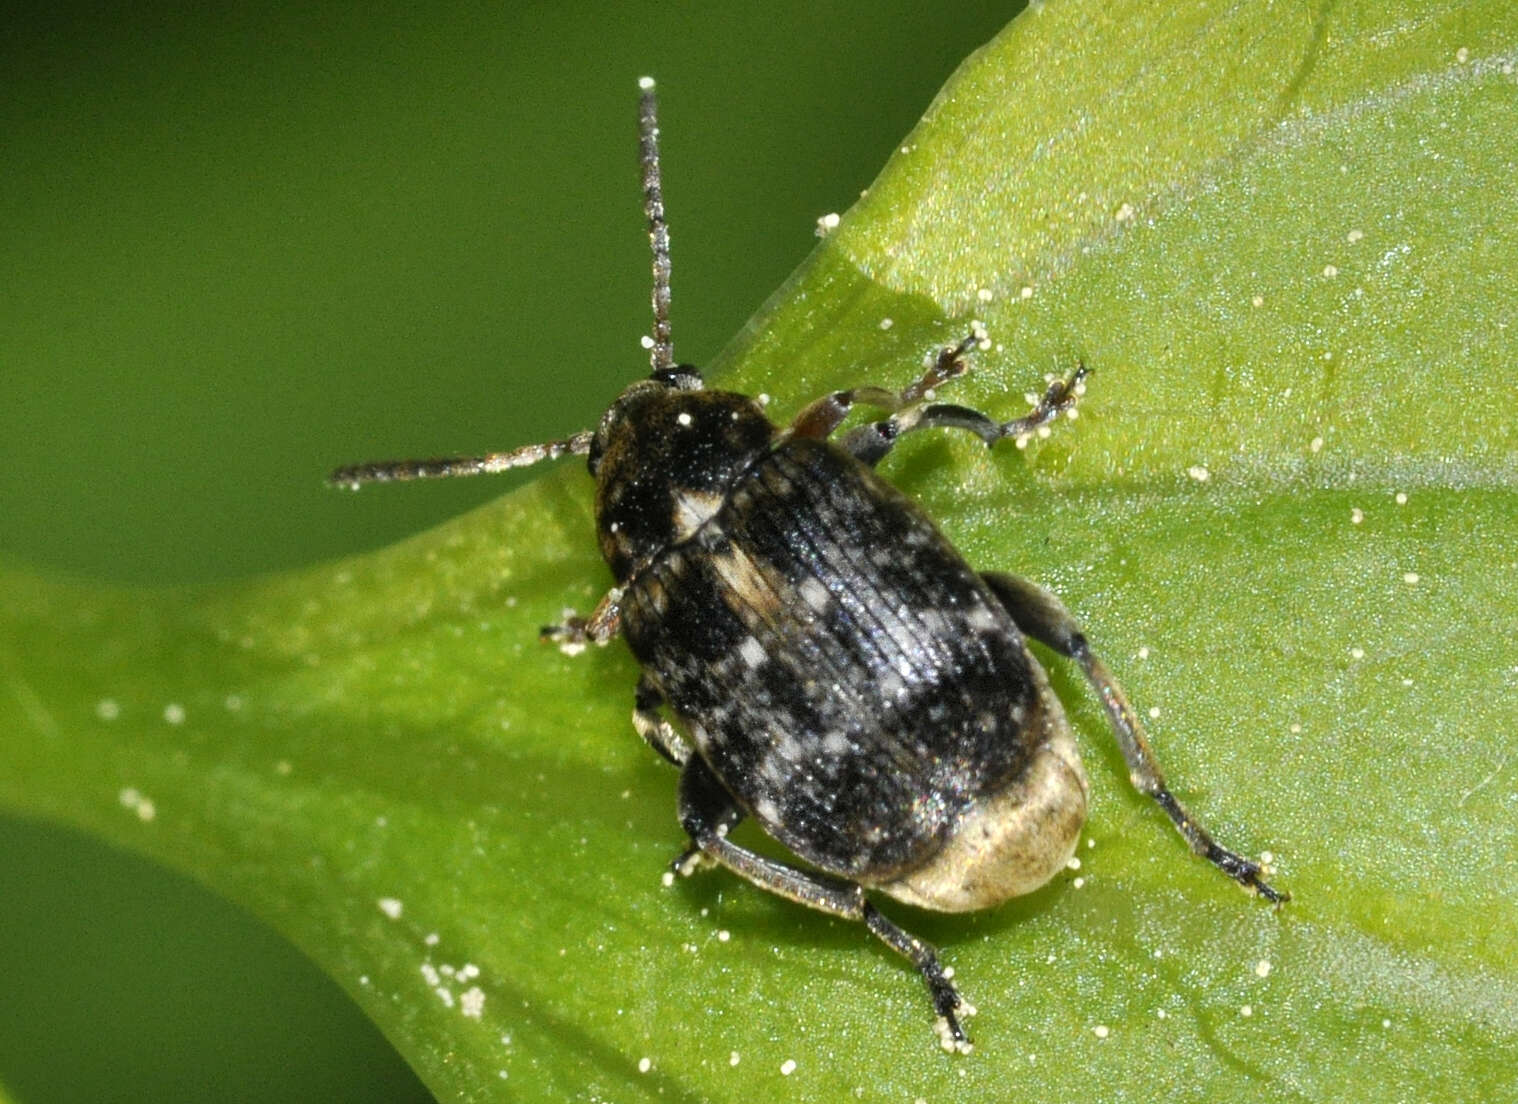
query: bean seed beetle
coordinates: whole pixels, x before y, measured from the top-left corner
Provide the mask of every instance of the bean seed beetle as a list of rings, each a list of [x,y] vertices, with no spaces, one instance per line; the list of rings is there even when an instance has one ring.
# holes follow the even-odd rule
[[[1169,790],[1135,712],[1073,618],[1050,591],[1008,574],[974,571],[915,505],[874,472],[903,435],[933,429],[969,431],[988,444],[1025,438],[1069,408],[1083,390],[1084,367],[1050,385],[1025,416],[1001,423],[971,408],[935,401],[935,389],[964,373],[982,329],[936,354],[920,379],[899,392],[869,385],[827,394],[778,427],[745,395],[706,389],[698,369],[674,360],[670,324],[670,256],[661,185],[655,92],[645,77],[640,102],[640,162],[653,272],[651,375],[625,389],[593,429],[560,440],[477,456],[361,464],[333,472],[337,486],[498,472],[572,454],[588,456],[600,548],[615,583],[591,614],[542,631],[545,638],[576,646],[624,636],[643,671],[634,694],[633,726],[653,749],[680,768],[678,810],[689,845],[671,867],[672,875],[712,862],[779,896],[863,924],[917,967],[929,990],[944,1048],[969,1051],[961,1019],[972,1014],[932,947],[881,914],[866,894],[871,890],[921,908],[950,912],[985,909],[1042,886],[1069,861],[1085,819],[1089,786],[1063,708],[1025,642],[1033,639],[1077,664],[1101,701],[1136,788],[1156,800],[1193,851],[1271,903],[1288,899],[1262,880],[1260,865],[1219,845]],[[784,864],[734,843],[729,831],[750,817],[806,865]],[[832,438],[856,404],[879,409],[885,416]]]

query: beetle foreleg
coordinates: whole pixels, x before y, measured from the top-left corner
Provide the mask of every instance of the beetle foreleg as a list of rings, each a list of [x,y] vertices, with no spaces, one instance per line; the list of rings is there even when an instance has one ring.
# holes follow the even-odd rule
[[[1031,582],[1004,573],[987,573],[982,576],[1023,633],[1078,663],[1099,697],[1121,749],[1134,787],[1155,799],[1196,854],[1208,860],[1233,879],[1275,904],[1290,900],[1287,893],[1275,890],[1262,879],[1259,864],[1219,845],[1171,793],[1138,718],[1116,680],[1092,651],[1077,623],[1055,595]]]
[[[892,414],[889,418],[860,426],[845,435],[841,445],[863,463],[874,466],[892,450],[900,437],[908,433],[928,429],[957,429],[972,433],[979,437],[988,447],[1005,438],[1021,441],[1055,418],[1061,412],[1072,407],[1081,392],[1086,370],[1082,364],[1067,379],[1057,379],[1048,385],[1043,395],[1024,417],[1005,422],[998,422],[980,411],[956,404],[937,404],[909,406]]]
[[[936,949],[890,921],[869,902],[861,885],[819,873],[800,870],[757,854],[732,842],[727,836],[743,815],[700,758],[691,758],[682,771],[679,800],[681,822],[693,844],[675,863],[676,873],[688,873],[696,853],[708,857],[758,887],[800,904],[847,919],[862,921],[882,941],[913,962],[927,985],[937,1014],[940,1041],[946,1050],[968,1053],[970,1046],[959,1019],[974,1014],[975,1009],[963,1000],[938,959]]]
[[[826,438],[842,423],[856,403],[872,406],[892,412],[893,419],[902,411],[917,405],[938,386],[962,375],[969,369],[966,353],[985,337],[985,331],[977,325],[968,336],[956,345],[943,348],[932,365],[912,384],[898,392],[867,386],[832,392],[812,402],[794,417],[791,427],[792,436]]]
[[[588,618],[570,614],[561,624],[542,627],[540,631],[540,640],[557,642],[562,650],[572,654],[582,650],[588,642],[604,646],[620,632],[622,587],[613,587],[599,602]]]

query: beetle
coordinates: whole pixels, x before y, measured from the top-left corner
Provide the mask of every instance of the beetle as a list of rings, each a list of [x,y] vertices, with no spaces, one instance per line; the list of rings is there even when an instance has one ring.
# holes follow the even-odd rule
[[[596,484],[595,515],[599,545],[615,583],[591,614],[542,630],[570,651],[623,636],[641,666],[632,719],[638,734],[679,769],[678,816],[690,842],[665,879],[712,863],[789,900],[859,922],[914,964],[929,989],[941,1044],[950,1051],[970,1050],[961,1020],[972,1013],[934,949],[879,912],[866,891],[945,913],[984,909],[1040,887],[1069,862],[1085,820],[1089,788],[1064,710],[1026,642],[1034,639],[1079,666],[1102,703],[1136,788],[1158,802],[1192,850],[1252,892],[1276,904],[1289,898],[1263,880],[1259,864],[1218,844],[1170,791],[1135,712],[1071,615],[1052,593],[1012,574],[974,571],[921,510],[874,471],[905,434],[932,429],[966,430],[987,443],[1025,439],[1071,406],[1083,389],[1084,367],[1052,383],[1024,416],[1003,423],[971,408],[935,401],[935,389],[964,373],[983,328],[937,353],[920,379],[900,391],[865,386],[826,394],[779,427],[746,395],[707,388],[697,368],[674,360],[670,323],[670,259],[661,183],[655,85],[640,81],[640,162],[653,272],[651,374],[623,390],[593,430],[497,454],[359,464],[332,473],[338,486],[502,471],[568,455],[584,455]],[[735,843],[729,833],[749,817],[805,864],[778,862]],[[878,407],[885,416],[833,437],[855,406]]]

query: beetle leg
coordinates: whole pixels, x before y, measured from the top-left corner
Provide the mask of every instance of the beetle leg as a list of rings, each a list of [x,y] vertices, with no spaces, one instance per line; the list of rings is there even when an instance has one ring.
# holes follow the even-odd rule
[[[1001,423],[974,409],[954,404],[938,404],[907,406],[883,420],[860,426],[846,434],[842,442],[844,448],[862,462],[873,466],[892,450],[900,437],[907,433],[927,429],[956,429],[974,433],[989,447],[1005,437],[1021,442],[1073,405],[1082,392],[1087,369],[1080,364],[1070,377],[1051,381],[1043,395],[1025,416]]]
[[[658,752],[672,763],[682,765],[689,759],[692,753],[688,743],[658,711],[664,703],[664,697],[646,674],[638,682],[635,692],[635,706],[633,714],[633,724],[638,734]]]
[[[675,873],[688,874],[697,855],[713,860],[758,887],[795,902],[847,919],[862,921],[875,936],[913,962],[928,987],[938,1018],[939,1039],[946,1050],[968,1052],[971,1046],[959,1021],[976,1011],[959,994],[938,959],[935,948],[902,929],[874,908],[860,885],[820,873],[800,870],[757,854],[730,841],[729,832],[744,816],[699,757],[687,761],[681,776],[679,803],[681,821],[693,844],[674,864]]]
[[[1118,684],[1102,662],[1093,654],[1083,632],[1056,596],[1040,586],[1008,574],[988,572],[982,576],[1023,633],[1078,663],[1102,702],[1130,772],[1131,784],[1157,801],[1196,854],[1208,860],[1233,879],[1275,904],[1290,900],[1288,894],[1274,889],[1260,878],[1261,870],[1257,863],[1219,845],[1171,793],[1138,718]]]
[[[540,630],[540,640],[557,642],[566,653],[575,654],[584,649],[587,643],[605,645],[620,632],[622,587],[613,587],[599,602],[588,618],[570,614],[558,625],[543,626]]]
[[[977,326],[968,336],[956,345],[943,348],[932,365],[912,384],[898,392],[878,387],[862,387],[832,392],[812,402],[795,416],[791,426],[792,436],[827,438],[842,423],[857,402],[895,413],[918,404],[938,386],[963,374],[968,370],[967,352],[985,337],[985,331]]]

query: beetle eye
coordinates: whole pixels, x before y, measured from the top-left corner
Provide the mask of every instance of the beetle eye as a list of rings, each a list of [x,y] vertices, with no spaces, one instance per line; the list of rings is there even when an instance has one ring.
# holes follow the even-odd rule
[[[651,380],[679,390],[699,390],[703,387],[704,381],[698,369],[688,363],[656,369],[650,376]]]

